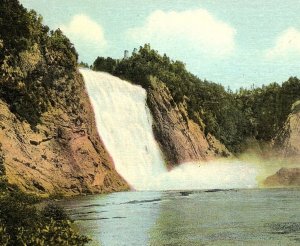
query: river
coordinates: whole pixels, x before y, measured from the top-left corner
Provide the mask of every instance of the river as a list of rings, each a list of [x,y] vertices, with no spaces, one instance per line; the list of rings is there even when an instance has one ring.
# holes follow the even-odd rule
[[[115,193],[104,195],[95,195],[73,198],[59,203],[66,208],[69,214],[78,226],[81,232],[86,234],[93,239],[91,245],[174,245],[300,245],[300,189],[239,189],[219,190],[178,191],[144,191]]]

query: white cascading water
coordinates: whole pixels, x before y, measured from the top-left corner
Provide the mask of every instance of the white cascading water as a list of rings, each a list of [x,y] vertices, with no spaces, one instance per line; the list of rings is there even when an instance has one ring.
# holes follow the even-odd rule
[[[183,164],[169,172],[166,170],[160,150],[154,138],[152,130],[152,118],[146,103],[146,91],[140,87],[103,72],[96,72],[85,69],[80,70],[84,78],[88,93],[94,109],[98,131],[108,151],[111,155],[114,161],[116,169],[131,186],[138,190],[163,190],[196,189],[233,188],[245,188],[254,187],[258,184],[256,180],[257,172],[255,167],[237,160],[227,161],[217,161],[210,163],[203,164],[197,163],[189,163]]]
[[[81,70],[94,109],[98,131],[109,153],[111,154],[114,161],[116,170],[121,174],[126,181],[136,189],[146,189],[154,179],[162,173],[166,172],[160,151],[154,138],[152,132],[152,119],[149,111],[146,105],[146,93],[144,89],[106,73],[86,70]]]

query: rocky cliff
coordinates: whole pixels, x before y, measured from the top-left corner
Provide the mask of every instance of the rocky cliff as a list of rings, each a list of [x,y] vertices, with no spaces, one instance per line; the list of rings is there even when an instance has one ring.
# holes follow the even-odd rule
[[[72,43],[59,29],[53,31],[42,23],[42,17],[34,11],[28,11],[16,0],[0,1],[0,135],[0,167],[1,173],[5,173],[8,181],[27,191],[45,193],[61,193],[71,195],[81,193],[116,191],[128,188],[127,184],[117,173],[114,168],[113,163],[99,137],[96,128],[94,116],[85,87],[83,79],[77,69],[78,55]]]
[[[300,101],[298,101],[293,104],[290,115],[288,117],[282,129],[279,133],[274,140],[274,148],[278,153],[284,157],[293,158],[300,158]]]
[[[282,129],[274,139],[273,144],[273,148],[278,158],[283,160],[288,165],[296,168],[289,168],[285,167],[280,169],[274,175],[268,176],[264,182],[265,186],[273,187],[288,186],[300,186],[300,170],[299,166],[300,156],[300,101],[297,101],[292,105],[291,112],[286,121]]]
[[[79,99],[78,105],[81,105],[81,109],[76,113],[72,113],[72,109],[63,104],[59,106],[54,107],[42,114],[40,122],[33,131],[31,127],[26,121],[20,121],[9,109],[7,104],[0,100],[0,139],[2,152],[4,155],[4,165],[7,178],[10,183],[17,184],[22,190],[45,193],[62,193],[70,195],[81,193],[119,191],[120,190],[128,189],[126,182],[119,176],[115,170],[111,159],[104,147],[98,135],[95,124],[94,115],[84,85],[81,75],[76,72],[73,80],[77,87],[73,96]]]
[[[226,148],[226,147],[210,134],[205,135],[203,129],[191,119],[188,116],[185,103],[177,105],[173,99],[171,94],[167,87],[161,82],[154,78],[151,78],[151,86],[148,90],[147,103],[151,111],[153,118],[153,131],[168,164],[171,165],[176,165],[185,162],[204,160],[208,160],[218,156],[219,157],[225,157],[230,156],[230,152]]]

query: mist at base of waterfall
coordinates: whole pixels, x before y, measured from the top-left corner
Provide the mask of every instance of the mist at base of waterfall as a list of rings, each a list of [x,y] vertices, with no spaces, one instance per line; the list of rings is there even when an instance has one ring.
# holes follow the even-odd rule
[[[194,162],[182,164],[168,172],[162,173],[156,177],[143,187],[141,187],[141,190],[186,190],[209,189],[220,189],[243,188],[254,188],[258,186],[258,183],[256,178],[258,174],[258,168],[253,164],[238,160],[229,159],[229,160],[222,159],[206,162]]]

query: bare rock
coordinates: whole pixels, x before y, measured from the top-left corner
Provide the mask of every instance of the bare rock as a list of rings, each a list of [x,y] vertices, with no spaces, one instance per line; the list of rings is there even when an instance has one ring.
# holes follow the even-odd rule
[[[300,101],[298,101],[293,104],[292,108],[291,113],[288,117],[284,125],[284,126],[275,138],[274,141],[274,148],[277,152],[280,155],[284,157],[295,158],[300,158]]]
[[[282,168],[273,175],[266,178],[264,182],[264,185],[268,187],[277,187],[290,186],[299,187],[300,185],[300,168]]]
[[[153,129],[155,137],[158,142],[168,164],[171,165],[175,165],[186,162],[211,159],[217,156],[227,156],[231,155],[224,145],[219,142],[216,138],[209,134],[206,137],[201,126],[188,117],[186,106],[184,103],[177,105],[174,100],[168,88],[163,83],[153,79],[152,82],[152,87],[148,89],[147,102],[153,117]]]

